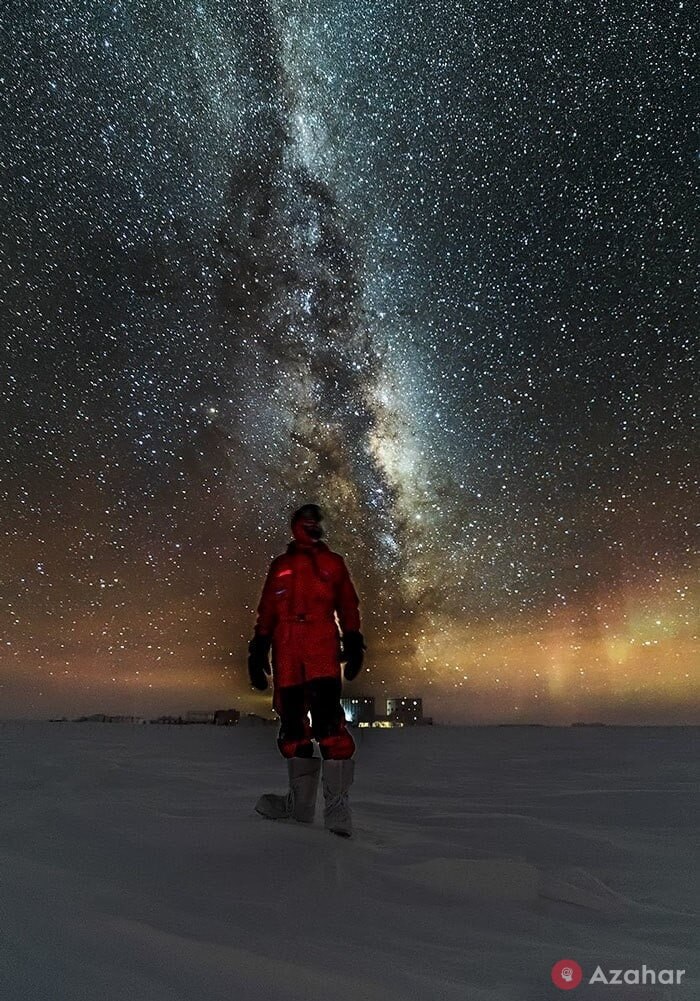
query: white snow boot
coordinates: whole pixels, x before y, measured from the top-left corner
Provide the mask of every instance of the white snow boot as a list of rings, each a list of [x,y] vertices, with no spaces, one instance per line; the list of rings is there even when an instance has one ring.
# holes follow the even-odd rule
[[[348,837],[352,836],[352,817],[348,799],[348,792],[354,778],[354,759],[324,759],[323,764],[324,821],[326,829],[340,836]]]
[[[304,823],[313,823],[315,813],[316,799],[320,773],[321,759],[316,757],[309,758],[294,757],[287,759],[289,786],[287,794],[283,795],[270,793],[262,795],[255,806],[256,812],[269,819],[291,819]]]

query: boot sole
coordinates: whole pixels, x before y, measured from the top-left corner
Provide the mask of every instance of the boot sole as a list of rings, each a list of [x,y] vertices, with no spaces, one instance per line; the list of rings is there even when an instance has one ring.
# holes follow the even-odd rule
[[[291,816],[287,816],[273,817],[263,811],[258,809],[255,807],[255,812],[266,819],[278,822],[292,822],[307,825],[313,825],[315,817],[309,820],[305,820]]]

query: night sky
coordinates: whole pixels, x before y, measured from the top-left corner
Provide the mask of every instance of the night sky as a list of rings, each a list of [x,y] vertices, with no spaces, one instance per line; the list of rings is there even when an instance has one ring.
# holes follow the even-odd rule
[[[300,503],[317,502],[326,510],[326,542],[345,557],[361,597],[367,668],[345,693],[420,696],[437,721],[698,722],[696,474],[698,457],[692,419],[697,378],[693,264],[697,260],[689,8],[680,2],[479,3],[352,0],[234,4],[214,0],[8,2],[0,14],[0,318],[3,337],[1,395],[0,717],[103,711],[144,714],[224,707],[270,713],[270,696],[249,689],[246,647],[267,565],[289,542],[289,515]]]

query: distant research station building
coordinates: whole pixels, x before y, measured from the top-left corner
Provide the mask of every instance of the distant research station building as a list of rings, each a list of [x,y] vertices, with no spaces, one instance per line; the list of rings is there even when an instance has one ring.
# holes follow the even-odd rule
[[[421,698],[398,697],[385,699],[385,714],[377,715],[375,709],[375,697],[359,695],[355,697],[342,698],[341,702],[347,721],[359,727],[371,727],[382,728],[399,727],[415,725],[430,725],[433,721],[431,717],[424,717]]]

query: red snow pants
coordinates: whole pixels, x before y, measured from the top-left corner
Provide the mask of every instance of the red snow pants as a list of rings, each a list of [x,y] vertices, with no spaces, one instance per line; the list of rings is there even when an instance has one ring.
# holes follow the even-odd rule
[[[355,750],[355,742],[346,727],[344,711],[340,702],[342,683],[339,677],[319,677],[300,684],[282,687],[275,686],[273,705],[280,718],[280,726],[277,743],[281,753],[285,758],[298,757],[311,757],[313,753],[312,737],[318,741],[322,757],[328,759],[346,759],[352,757]]]

